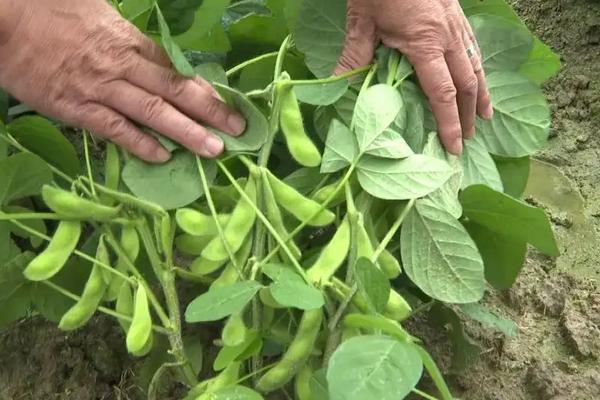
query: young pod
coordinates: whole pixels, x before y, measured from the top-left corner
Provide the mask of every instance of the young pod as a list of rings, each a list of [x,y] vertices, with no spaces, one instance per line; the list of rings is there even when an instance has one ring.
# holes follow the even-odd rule
[[[245,198],[241,198],[232,213],[229,221],[225,227],[223,232],[225,241],[228,243],[230,250],[234,253],[238,251],[244,242],[254,225],[256,218],[255,206],[257,195],[257,187],[255,179],[250,178],[245,188],[245,193],[253,204],[250,204]],[[202,252],[202,256],[206,259],[214,261],[221,261],[229,259],[229,255],[221,237],[217,236],[212,240]]]
[[[175,248],[179,251],[188,255],[197,256],[201,255],[201,254],[204,249],[214,238],[213,236],[193,236],[186,233],[179,235],[175,238]]]
[[[50,185],[44,185],[42,189],[42,197],[47,206],[52,210],[57,213],[64,216],[77,219],[106,221],[114,218],[119,214],[120,208],[106,206],[80,197],[74,193],[60,189]]]
[[[118,257],[115,269],[123,274],[127,274],[129,270],[128,265],[128,261],[134,263],[138,257],[140,250],[140,244],[139,235],[134,227],[123,226],[119,243],[122,250]],[[115,301],[124,282],[123,278],[117,275],[113,274],[110,280],[108,288],[104,296],[104,301]]]
[[[350,225],[347,217],[345,218],[330,242],[326,245],[313,265],[308,269],[307,274],[310,281],[318,285],[327,283],[331,277],[335,274],[338,268],[342,265],[348,254],[350,246]]]
[[[134,310],[132,320],[126,339],[126,343],[128,351],[133,354],[139,353],[147,344],[152,332],[152,322],[146,289],[143,285],[139,284],[135,295]]]
[[[301,165],[307,167],[318,167],[321,163],[321,155],[314,143],[306,133],[300,107],[292,86],[285,83],[279,87],[278,93],[280,104],[280,125],[287,144],[288,149],[293,158]]]
[[[297,400],[312,400],[312,395],[310,386],[310,382],[314,372],[312,367],[310,363],[306,363],[300,370],[297,375],[295,379],[294,386]]]
[[[32,260],[23,272],[26,278],[33,281],[43,281],[51,278],[61,270],[76,247],[81,234],[81,223],[77,221],[61,221],[55,233],[48,246],[45,250]]]
[[[401,274],[402,270],[400,263],[396,257],[394,257],[387,249],[382,252],[377,261],[377,262],[381,269],[386,275],[390,279],[396,278]]]
[[[119,186],[121,171],[120,161],[118,148],[115,144],[108,142],[106,148],[105,173],[105,181],[104,186],[109,189],[114,191],[118,190]],[[104,194],[100,196],[102,204],[106,206],[114,206],[115,200],[107,195]]]
[[[226,264],[226,260],[218,261],[214,261],[206,259],[200,255],[194,260],[190,266],[190,271],[196,274],[201,275],[208,275],[216,271],[224,265]]]
[[[237,346],[241,344],[245,341],[247,332],[248,330],[243,320],[241,313],[235,313],[230,316],[225,324],[222,334],[222,338],[224,345],[229,347],[233,347]]]
[[[226,286],[230,285],[236,282],[240,279],[240,273],[232,261],[229,261],[217,279],[211,284],[210,289]],[[235,256],[239,267],[242,268],[247,261],[251,254],[253,241],[251,239],[247,239],[242,246],[242,247]]]
[[[298,330],[292,342],[278,363],[260,378],[256,385],[256,389],[262,392],[268,393],[279,389],[288,383],[298,372],[301,367],[305,365],[310,356],[320,330],[323,317],[321,309],[305,311],[299,325]]]
[[[184,208],[177,210],[175,216],[177,224],[185,233],[195,236],[200,236],[217,235],[218,231],[216,223],[213,217],[202,213],[194,209],[188,208]],[[221,227],[225,227],[230,219],[230,214],[222,214],[218,216],[218,221]]]
[[[127,316],[132,317],[134,310],[134,300],[132,292],[131,286],[127,284],[123,284],[120,289],[116,302],[115,307],[115,311],[120,314]],[[130,320],[119,318],[118,321],[122,328],[125,333],[127,333],[131,324]]]
[[[318,203],[304,196],[292,187],[280,180],[267,170],[264,170],[276,201],[288,212],[301,222],[304,222],[312,226],[326,226],[331,224],[335,219],[335,214],[329,210],[325,209]]]
[[[84,288],[80,300],[66,312],[61,319],[59,325],[60,330],[71,331],[79,328],[85,325],[94,314],[100,304],[105,291],[107,287],[102,270],[99,266],[95,265],[92,270],[89,278]]]

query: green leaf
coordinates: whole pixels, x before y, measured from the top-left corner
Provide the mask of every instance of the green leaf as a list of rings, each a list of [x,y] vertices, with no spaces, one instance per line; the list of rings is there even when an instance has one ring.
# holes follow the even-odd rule
[[[471,318],[483,324],[491,327],[509,337],[513,338],[518,335],[518,326],[512,321],[502,317],[486,307],[478,303],[461,304],[459,308],[462,312]]]
[[[243,92],[248,92],[254,90],[261,90],[265,88],[273,82],[273,75],[276,59],[275,57],[269,57],[247,66],[241,71],[238,85],[238,89]],[[288,53],[284,61],[284,70],[294,79],[303,79],[307,77],[308,72],[301,58],[293,54]]]
[[[537,84],[540,85],[558,73],[561,67],[560,55],[552,51],[550,47],[540,41],[539,39],[535,39],[532,51],[529,55],[528,60],[520,67],[520,72]]]
[[[166,23],[172,28],[174,33],[177,34],[187,31],[192,25],[194,21],[194,13],[196,9],[209,0],[156,0],[157,7],[159,7]],[[158,22],[160,23],[160,18]]]
[[[518,71],[520,67],[527,59],[533,47],[533,36],[524,26],[519,23],[515,23],[504,18],[491,15],[477,15],[469,18],[469,20],[482,53],[482,63],[485,69],[488,74],[494,71]]]
[[[138,159],[132,158],[125,165],[122,175],[122,179],[133,194],[145,200],[150,201],[168,210],[187,206],[202,196],[204,192],[198,172],[198,168],[195,155],[186,151],[176,151],[168,162],[160,165],[150,164]],[[216,175],[216,164],[207,162],[209,180],[212,181]]]
[[[328,133],[324,152],[321,165],[321,173],[331,173],[336,172],[350,165],[355,160],[358,155],[358,148],[355,137],[348,127],[343,123],[337,119],[332,119]]]
[[[263,400],[262,395],[255,391],[247,387],[236,385],[224,388],[199,397],[198,400]]]
[[[218,135],[224,141],[226,150],[232,152],[246,152],[259,150],[265,142],[267,138],[269,129],[267,120],[260,110],[243,94],[236,90],[215,82],[214,86],[228,105],[237,110],[245,117],[247,123],[245,132],[240,137],[232,137],[232,136],[214,129],[211,130]]]
[[[423,154],[448,162],[453,171],[451,177],[437,190],[428,195],[428,199],[438,206],[439,208],[444,209],[458,219],[462,214],[462,207],[458,199],[458,194],[461,188],[463,180],[463,169],[459,158],[446,152],[440,141],[437,133],[433,132],[429,134],[429,138],[423,152]]]
[[[392,200],[401,200],[417,198],[425,196],[439,188],[452,176],[453,171],[447,162],[423,155],[416,154],[403,160],[395,160],[375,158],[370,156],[363,156],[358,165],[358,176],[361,186],[370,194],[378,198]]]
[[[485,184],[496,190],[503,191],[503,184],[495,163],[486,148],[481,135],[477,135],[473,138],[465,141],[461,158],[464,174],[462,189],[475,184]]]
[[[374,140],[365,152],[366,154],[382,158],[397,159],[402,159],[414,155],[413,151],[401,134],[390,128],[387,128]]]
[[[141,30],[145,30],[149,17],[149,15],[143,16],[145,14],[149,14],[154,6],[155,1],[151,0],[124,0],[121,5],[121,11],[124,17],[130,21],[136,21],[140,18],[144,16],[143,20],[145,22],[140,25],[136,24]]]
[[[203,351],[203,345],[200,337],[189,334],[183,337],[184,349],[185,354],[186,358],[190,363],[190,365],[196,374],[199,374],[202,369],[203,365],[204,356]]]
[[[273,297],[279,304],[285,307],[294,307],[303,310],[311,310],[321,308],[324,304],[324,298],[321,292],[314,287],[306,283],[301,276],[291,270],[289,266],[274,264],[268,264],[263,267],[263,272],[271,278],[273,282],[270,286],[270,290]]]
[[[31,304],[31,286],[22,286],[9,297],[3,300],[0,300],[0,306],[2,310],[0,314],[0,328],[5,327],[14,322],[29,315]]]
[[[361,94],[358,98],[354,113],[355,131],[360,152],[364,153],[372,149],[372,146],[378,147],[375,143],[378,138],[394,121],[403,108],[404,104],[398,92],[391,86],[383,84],[379,84],[371,87]]]
[[[519,275],[524,264],[527,251],[527,243],[524,241],[508,237],[490,230],[478,224],[471,222],[466,222],[465,226],[476,244],[484,262],[486,280],[497,290],[505,290],[512,287]]]
[[[70,176],[76,176],[80,170],[79,158],[74,147],[56,127],[47,119],[37,116],[25,116],[16,119],[6,126],[11,135],[22,145],[39,156],[46,161]]]
[[[240,356],[244,354],[248,348],[250,348],[252,344],[261,339],[258,331],[253,329],[249,329],[246,333],[244,342],[236,346],[231,347],[227,346],[222,347],[214,361],[213,368],[216,372],[224,369],[234,361],[241,361]]]
[[[185,32],[173,37],[173,41],[182,49],[201,51],[215,51],[215,30],[221,28],[221,19],[231,1],[232,0],[203,0],[201,6],[195,11],[191,27]],[[230,48],[229,42],[226,38],[226,47],[222,50],[226,53]]]
[[[329,393],[327,379],[327,369],[320,369],[312,374],[309,384],[311,393],[311,400],[329,400]]]
[[[188,306],[185,313],[185,318],[188,323],[214,321],[222,319],[234,313],[240,312],[262,287],[262,285],[254,281],[244,281],[221,287],[215,288],[194,299]]]
[[[0,201],[0,205],[7,204],[11,201],[34,195],[39,194],[42,186],[52,182],[52,172],[41,158],[35,155],[28,153],[18,153],[0,161]]]
[[[14,225],[11,228],[13,234],[19,237],[29,239],[32,246],[35,247],[39,247],[44,241],[36,235],[34,235]],[[44,220],[38,219],[33,219],[29,220],[25,220],[19,221],[23,224],[41,233],[46,234],[47,232],[46,226]],[[24,207],[18,206],[8,206],[4,208],[7,213],[29,213],[33,211]]]
[[[495,157],[494,161],[501,178],[504,188],[504,192],[516,198],[521,198],[526,188],[529,179],[530,169],[530,157],[514,158],[509,158]]]
[[[0,265],[3,263],[8,262],[15,257],[19,255],[21,251],[15,244],[11,238],[11,234],[12,224],[7,221],[0,221]]]
[[[375,313],[382,313],[385,309],[390,296],[391,286],[387,276],[374,264],[368,258],[360,258],[357,262],[355,269],[356,282],[360,291]]]
[[[340,80],[331,83],[304,85],[300,85],[294,86],[295,93],[299,101],[307,104],[324,106],[333,104],[341,98],[345,94],[348,89],[348,80]]]
[[[0,302],[4,301],[13,296],[18,291],[29,283],[22,273],[24,269],[35,256],[32,252],[27,251],[17,255],[7,262],[0,264]]]
[[[293,33],[294,41],[298,49],[305,54],[307,67],[318,77],[322,78],[331,75],[342,52],[346,29],[346,2],[337,0],[326,1],[314,0],[305,0],[300,7],[299,15]]]
[[[521,157],[534,154],[546,145],[550,127],[550,111],[541,89],[521,74],[513,72],[495,72],[486,77],[494,109],[494,115],[491,121],[477,120],[477,130],[482,137],[489,152],[496,155],[507,157]]]
[[[469,220],[479,224],[493,231],[517,240],[528,242],[549,256],[558,256],[560,253],[556,243],[550,222],[542,209],[534,207],[503,193],[496,191],[484,185],[474,185],[462,192],[460,198],[464,210],[464,214]]]
[[[226,86],[228,86],[228,79],[225,71],[222,65],[217,63],[204,63],[194,67],[196,74],[204,79],[211,84],[216,83]]]
[[[358,93],[351,89],[350,88],[334,105],[334,106],[339,116],[344,123],[349,126],[351,125],[355,107],[358,97]]]
[[[169,27],[158,5],[155,6],[161,37],[161,41],[164,48],[177,71],[182,75],[186,77],[195,77],[195,71],[185,57],[180,47],[176,44],[171,35]]]
[[[422,376],[423,365],[419,354],[414,345],[410,343],[400,342],[385,336],[374,336],[362,336],[351,338],[338,347],[331,358],[327,375],[330,398],[334,400],[393,400],[402,399],[413,390]]]
[[[478,301],[483,297],[485,287],[484,270],[483,262],[475,244],[465,229],[451,214],[428,201],[419,200],[409,214],[402,226],[401,243],[401,250],[404,270],[413,282],[425,293],[432,298],[449,303],[466,303]]]

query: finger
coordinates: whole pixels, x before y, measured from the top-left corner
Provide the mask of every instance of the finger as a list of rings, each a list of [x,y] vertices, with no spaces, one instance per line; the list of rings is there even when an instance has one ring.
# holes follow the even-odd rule
[[[145,161],[155,163],[160,163],[168,161],[171,156],[169,152],[161,146],[157,140],[142,132],[133,124],[123,116],[109,108],[99,104],[92,103],[82,108],[81,113],[81,118],[77,125],[83,127],[96,135],[104,138],[116,144]]]
[[[230,108],[215,95],[215,91],[205,82],[201,84],[198,80],[184,78],[172,70],[141,59],[137,61],[135,67],[128,70],[127,80],[137,86],[153,94],[160,96],[187,115],[194,119],[203,121],[207,124],[232,135],[239,135],[243,133],[246,127],[246,122],[242,116]]]
[[[364,17],[364,13],[349,7],[346,25],[346,35],[343,50],[333,74],[338,75],[369,64],[373,60],[376,44],[376,28],[373,22],[369,18]]]
[[[461,42],[457,47],[447,52],[445,56],[448,67],[457,92],[456,100],[458,108],[463,137],[468,138],[472,138],[475,134],[475,124],[478,89],[478,79],[474,71],[468,53]],[[471,57],[478,57],[474,49]]]
[[[113,81],[105,87],[102,99],[103,103],[120,112],[132,119],[176,141],[198,155],[209,158],[215,157],[223,151],[224,145],[222,141],[200,125],[180,112],[158,95],[152,94],[126,81]]]
[[[485,72],[481,63],[483,59],[482,54],[468,19],[465,16],[464,21],[464,26],[467,38],[466,37],[465,42],[468,46],[469,42],[477,51],[478,56],[471,59],[473,68],[478,80],[477,112],[477,114],[485,119],[490,120],[493,116],[493,109],[485,76]]]
[[[138,31],[134,34],[136,35],[138,42],[138,52],[141,56],[147,60],[157,64],[163,67],[170,68],[171,66],[171,61],[169,57],[165,51],[157,44],[151,39],[145,35]]]
[[[457,92],[443,55],[439,54],[438,56],[417,59],[409,57],[409,60],[414,67],[418,78],[421,85],[430,102],[433,112],[437,122],[440,138],[447,151],[458,156],[462,151],[462,133],[456,97]]]

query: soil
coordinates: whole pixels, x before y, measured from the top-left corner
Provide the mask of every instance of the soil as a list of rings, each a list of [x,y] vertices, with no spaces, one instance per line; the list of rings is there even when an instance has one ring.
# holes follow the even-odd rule
[[[473,361],[468,369],[459,372],[450,368],[451,349],[444,330],[431,328],[424,336],[426,346],[440,362],[456,396],[465,400],[556,400],[600,399],[600,185],[600,32],[600,2],[596,0],[513,0],[514,6],[531,28],[563,58],[562,72],[545,85],[554,116],[551,143],[533,164],[532,181],[527,191],[528,200],[545,207],[552,217],[563,255],[554,261],[532,251],[514,288],[504,293],[489,293],[485,304],[500,315],[515,322],[519,332],[517,337],[509,338],[477,323],[466,321],[465,330],[479,350],[479,361]],[[87,400],[138,399],[142,396],[132,371],[139,366],[125,354],[121,331],[108,319],[99,317],[79,333],[65,335],[53,325],[36,318],[25,321],[0,334],[0,400],[65,399]]]

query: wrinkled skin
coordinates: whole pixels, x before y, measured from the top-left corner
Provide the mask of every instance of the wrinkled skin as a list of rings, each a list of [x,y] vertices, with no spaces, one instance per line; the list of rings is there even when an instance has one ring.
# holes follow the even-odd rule
[[[493,112],[481,64],[481,56],[470,26],[462,11],[458,0],[348,0],[347,33],[345,47],[336,71],[338,73],[366,65],[372,61],[377,44],[381,42],[407,56],[414,67],[421,85],[429,100],[436,118],[441,139],[447,150],[455,155],[462,152],[462,139],[474,137],[476,114],[486,119],[491,119]],[[466,49],[472,49],[470,58]]]
[[[223,143],[201,124],[217,128],[234,135],[242,134],[246,126],[242,117],[227,107],[208,83],[199,78],[192,80],[179,77],[170,67],[170,61],[161,48],[126,21],[103,0],[0,0],[0,86],[17,98],[42,113],[70,124],[84,128],[121,146],[142,159],[152,162],[164,162],[171,156],[153,137],[142,132],[133,122],[147,126],[173,139],[201,156],[214,157],[223,151]]]

